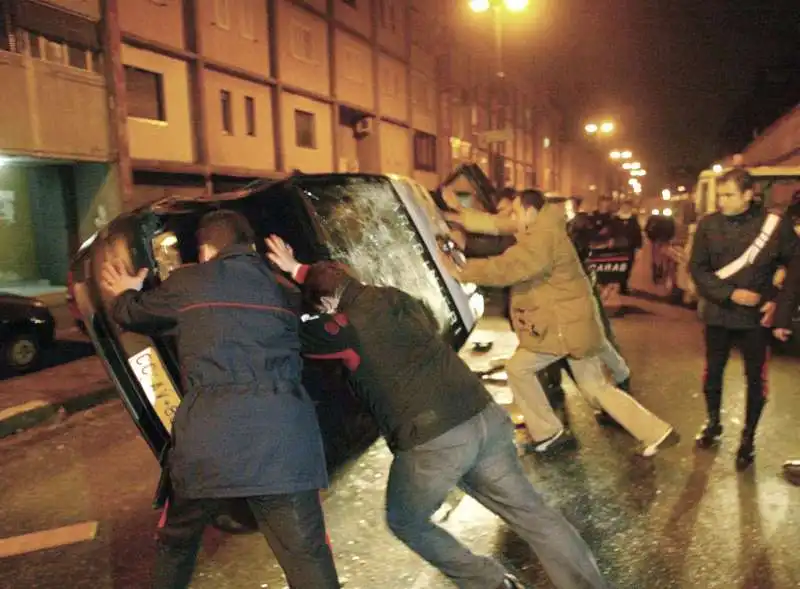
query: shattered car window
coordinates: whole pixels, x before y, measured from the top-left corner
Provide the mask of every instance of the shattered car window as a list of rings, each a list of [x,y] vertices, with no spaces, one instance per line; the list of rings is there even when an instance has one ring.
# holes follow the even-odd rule
[[[361,281],[370,284],[396,287],[420,297],[429,305],[442,329],[449,330],[457,320],[441,288],[435,266],[415,229],[388,181],[383,179],[357,177],[344,179],[341,183],[329,183],[304,186],[324,232],[331,256],[353,268]]]

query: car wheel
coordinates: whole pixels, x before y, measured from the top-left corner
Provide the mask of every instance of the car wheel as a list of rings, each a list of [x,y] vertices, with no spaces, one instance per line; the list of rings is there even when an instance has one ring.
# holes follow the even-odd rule
[[[3,349],[3,354],[6,364],[15,371],[22,372],[28,371],[35,367],[40,358],[40,348],[38,340],[34,335],[24,333],[12,336],[6,343]]]

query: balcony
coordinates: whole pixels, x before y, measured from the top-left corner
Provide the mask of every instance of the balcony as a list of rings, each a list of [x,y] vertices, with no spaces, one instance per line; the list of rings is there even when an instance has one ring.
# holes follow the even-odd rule
[[[105,161],[111,160],[105,80],[101,74],[58,63],[45,61],[14,53],[0,51],[0,87],[8,89],[0,115],[0,150],[35,156],[72,160]]]

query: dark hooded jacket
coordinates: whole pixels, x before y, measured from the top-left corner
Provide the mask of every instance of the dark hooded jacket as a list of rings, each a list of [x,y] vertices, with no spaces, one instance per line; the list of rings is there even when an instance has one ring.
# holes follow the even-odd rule
[[[300,355],[299,320],[266,262],[253,250],[238,245],[224,251],[211,261],[178,269],[156,289],[142,292],[128,291],[119,296],[112,305],[113,318],[126,329],[145,333],[176,328],[184,396],[174,418],[169,468],[174,491],[184,498],[244,497],[298,492],[323,488],[328,484],[323,448],[314,405],[301,384],[302,361]]]

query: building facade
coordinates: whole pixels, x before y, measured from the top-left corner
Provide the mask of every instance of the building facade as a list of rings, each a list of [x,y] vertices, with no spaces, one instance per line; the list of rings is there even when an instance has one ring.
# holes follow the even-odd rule
[[[110,216],[165,196],[189,196],[237,188],[250,180],[277,172],[361,171],[405,174],[433,189],[459,162],[475,161],[500,185],[558,190],[563,186],[560,118],[543,88],[523,83],[528,73],[510,71],[498,78],[492,43],[481,46],[475,31],[463,27],[468,2],[455,0],[97,0],[1,0],[3,37],[0,46],[0,82],[22,90],[10,97],[11,107],[0,112],[0,154],[7,163],[0,171],[0,204],[6,193],[27,194],[26,205],[17,197],[14,228],[0,220],[0,269],[6,279],[40,280],[48,249],[5,245],[21,242],[23,234],[48,236],[60,222],[61,263],[46,278],[56,285],[67,254]],[[63,203],[46,211],[43,202],[54,203],[60,190]],[[473,19],[473,27],[488,27]]]

